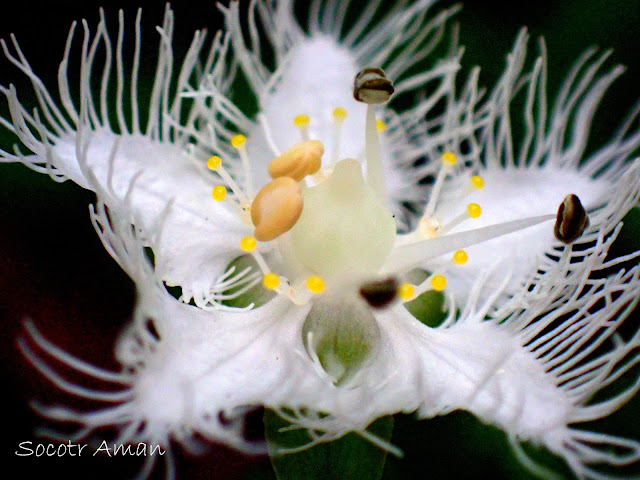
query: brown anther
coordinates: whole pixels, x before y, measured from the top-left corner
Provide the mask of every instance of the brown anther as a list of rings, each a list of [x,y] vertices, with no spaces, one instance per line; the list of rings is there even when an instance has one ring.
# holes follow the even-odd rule
[[[590,223],[587,214],[578,197],[574,194],[568,194],[558,208],[556,222],[554,228],[554,234],[556,238],[566,244],[572,243],[578,239],[588,227]]]
[[[396,297],[398,289],[398,282],[393,276],[387,279],[369,282],[362,285],[359,290],[360,294],[369,305],[374,308],[382,308],[390,304]]]
[[[375,67],[371,68],[364,68],[357,74],[354,80],[354,98],[359,101],[369,104],[375,104],[384,103],[388,101],[394,92],[394,88],[392,82],[386,77],[385,72],[380,68]]]
[[[291,229],[300,217],[303,207],[303,198],[301,190],[297,182],[292,177],[284,176],[271,181],[260,190],[254,199],[251,206],[251,220],[255,227],[254,236],[258,241],[269,241],[274,239]]]
[[[311,175],[319,171],[321,164],[321,158],[324,152],[323,144],[317,140],[309,140],[295,145],[273,160],[268,167],[268,172],[272,178],[290,177],[297,181],[304,179],[307,175]]]

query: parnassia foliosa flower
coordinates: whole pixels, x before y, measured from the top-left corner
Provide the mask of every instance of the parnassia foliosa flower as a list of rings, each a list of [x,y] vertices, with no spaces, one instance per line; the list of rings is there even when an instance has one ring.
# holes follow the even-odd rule
[[[246,412],[256,405],[266,406],[309,435],[302,449],[356,432],[380,447],[397,453],[397,448],[366,430],[376,418],[404,411],[425,419],[461,408],[505,430],[520,461],[544,478],[552,474],[526,456],[520,442],[538,443],[565,460],[578,478],[610,478],[611,469],[640,460],[639,442],[589,430],[582,425],[610,415],[638,391],[640,380],[625,374],[639,363],[640,329],[620,327],[640,298],[640,268],[618,269],[637,255],[613,259],[606,256],[621,227],[621,220],[640,198],[640,162],[631,158],[640,145],[636,107],[610,142],[592,154],[585,154],[592,117],[604,92],[621,72],[620,66],[602,73],[607,56],[588,51],[576,62],[552,105],[546,99],[546,49],[526,68],[527,33],[519,34],[500,82],[485,96],[474,69],[457,94],[461,51],[454,42],[443,60],[431,59],[431,70],[416,73],[413,68],[438,49],[454,9],[431,14],[432,0],[393,7],[380,18],[379,2],[371,2],[354,22],[346,22],[350,3],[313,1],[306,28],[295,19],[292,3],[256,0],[246,8],[236,1],[221,7],[226,24],[207,47],[204,33],[198,31],[181,62],[172,53],[173,14],[168,6],[159,34],[158,66],[147,105],[138,100],[142,15],[136,17],[132,64],[125,63],[123,14],[113,43],[103,17],[93,33],[83,21],[79,73],[69,70],[76,26],[72,25],[59,71],[57,99],[40,80],[13,38],[1,44],[7,58],[30,79],[40,107],[31,112],[22,107],[15,87],[3,88],[11,116],[0,120],[23,143],[11,152],[0,151],[4,162],[20,162],[59,181],[70,179],[98,195],[90,218],[105,248],[136,283],[138,298],[133,321],[114,348],[121,372],[104,371],[72,356],[46,340],[30,321],[20,345],[30,363],[63,391],[108,406],[86,411],[39,406],[48,419],[79,424],[75,442],[103,427],[117,427],[117,443],[149,442],[170,448],[170,439],[195,449],[199,437],[249,451],[264,451],[264,446],[243,437]],[[436,291],[445,294],[446,319],[435,327],[412,304]],[[45,356],[113,387],[95,390],[73,384],[51,368]],[[258,112],[250,115],[238,106],[248,96],[257,102]],[[512,133],[512,120],[525,119],[520,139]],[[146,475],[155,457],[147,457]]]

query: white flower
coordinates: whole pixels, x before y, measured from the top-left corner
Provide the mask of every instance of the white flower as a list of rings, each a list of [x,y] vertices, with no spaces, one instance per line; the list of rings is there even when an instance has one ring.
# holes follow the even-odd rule
[[[598,101],[620,69],[593,81],[604,57],[582,70],[588,55],[576,65],[547,121],[544,51],[530,73],[522,74],[526,40],[524,31],[518,38],[505,73],[494,92],[482,103],[475,70],[459,98],[455,97],[458,49],[426,73],[411,75],[406,70],[427,55],[441,38],[450,10],[424,21],[431,0],[391,9],[376,28],[366,30],[379,3],[374,2],[350,30],[342,24],[347,4],[314,2],[308,36],[296,22],[290,2],[250,2],[246,37],[238,2],[223,8],[228,32],[216,35],[208,52],[198,31],[177,74],[171,47],[174,14],[168,8],[162,28],[158,66],[145,127],[140,126],[137,90],[140,43],[138,15],[132,81],[124,83],[122,13],[115,51],[102,20],[92,41],[85,22],[80,73],[80,103],[74,104],[67,79],[72,27],[60,72],[61,111],[13,41],[15,54],[2,42],[6,56],[32,80],[41,108],[33,116],[21,107],[15,88],[2,89],[9,101],[11,120],[3,120],[31,153],[1,152],[4,161],[19,161],[58,180],[71,179],[99,196],[90,217],[106,249],[136,283],[139,297],[133,321],[115,348],[122,372],[106,372],[74,358],[47,341],[28,323],[29,340],[19,343],[33,365],[63,391],[88,399],[112,403],[111,407],[82,413],[59,407],[40,407],[43,416],[82,425],[75,441],[104,426],[118,427],[117,443],[142,441],[169,446],[170,437],[195,449],[197,435],[254,452],[262,446],[244,440],[242,429],[247,408],[265,404],[310,433],[309,445],[331,440],[354,430],[386,449],[396,449],[365,430],[378,416],[413,411],[426,418],[463,408],[505,430],[523,463],[543,476],[548,474],[526,457],[519,442],[533,440],[564,458],[580,478],[603,478],[593,463],[624,464],[639,460],[639,443],[576,428],[574,424],[596,420],[614,411],[639,389],[639,380],[614,394],[607,389],[639,361],[640,332],[624,335],[617,330],[640,296],[640,267],[605,277],[602,272],[623,261],[604,258],[621,227],[620,220],[640,197],[640,164],[627,158],[640,144],[640,132],[627,133],[638,112],[634,111],[619,134],[593,157],[583,159],[590,120]],[[428,327],[408,312],[405,303],[430,290],[446,291],[448,318],[437,328]],[[37,350],[83,373],[117,386],[112,394],[73,385],[49,367]],[[374,103],[385,103],[393,89],[384,72],[370,65],[383,66],[399,97],[434,82],[434,93],[401,114],[389,107],[376,113]],[[510,125],[511,102],[519,93],[525,96],[525,135],[520,149],[514,148]],[[251,119],[232,100],[248,93],[235,90],[238,67],[248,79],[261,111]],[[266,67],[256,17],[261,23],[277,64],[273,72]],[[110,123],[108,97],[111,69],[115,70],[115,122]],[[414,229],[405,202],[422,203],[425,211]],[[132,96],[133,121],[124,119],[124,95]],[[101,77],[99,99],[92,98],[91,75]],[[418,182],[427,175],[435,177],[427,195]],[[97,50],[106,52],[106,65],[96,65]],[[179,300],[169,293],[166,286],[180,286]]]

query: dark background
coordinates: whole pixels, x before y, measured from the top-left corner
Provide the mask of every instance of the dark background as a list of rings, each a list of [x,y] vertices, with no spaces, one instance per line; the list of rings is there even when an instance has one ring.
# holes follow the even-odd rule
[[[113,341],[131,314],[134,298],[132,283],[103,249],[88,220],[88,206],[95,197],[71,183],[58,184],[23,167],[0,165],[0,354],[5,422],[0,458],[18,467],[22,478],[132,478],[138,462],[99,458],[17,458],[13,453],[21,441],[39,442],[32,432],[42,423],[27,407],[33,397],[45,403],[69,401],[30,368],[16,347],[16,338],[22,334],[21,321],[28,316],[62,348],[105,368],[117,368],[112,358]],[[465,45],[464,68],[477,64],[482,65],[481,84],[491,86],[503,70],[505,59],[521,26],[528,26],[533,39],[545,34],[549,53],[550,100],[576,57],[592,44],[615,49],[610,65],[621,62],[629,69],[607,94],[597,115],[593,130],[594,145],[605,141],[640,95],[640,39],[637,27],[640,23],[640,7],[637,1],[577,0],[565,1],[505,2],[491,1],[467,2],[457,18],[461,25],[461,44]],[[466,414],[459,413],[417,424],[406,417],[398,418],[394,440],[407,454],[404,461],[389,460],[385,478],[483,478],[508,479],[528,478],[510,454],[503,433],[480,424]],[[70,23],[85,17],[93,30],[98,21],[98,7],[102,5],[114,26],[118,8],[125,8],[125,21],[132,27],[137,7],[143,5],[143,47],[149,61],[142,71],[153,72],[158,37],[153,27],[162,21],[164,1],[88,1],[78,2],[16,2],[0,14],[0,37],[7,39],[10,32],[16,33],[28,60],[52,91]],[[194,458],[178,453],[179,478],[268,478],[268,459],[245,457],[221,446],[214,446],[205,458]],[[174,1],[176,21],[175,52],[184,52],[195,29],[205,27],[214,32],[220,25],[221,17],[213,1]],[[638,401],[624,409],[612,423],[614,432],[639,437]],[[25,77],[4,58],[0,59],[0,85],[15,83],[19,92],[27,92]],[[0,147],[7,149],[12,145],[11,137],[0,129]],[[624,231],[628,239],[638,236],[638,230],[633,227]],[[6,102],[0,99],[0,114],[7,116]],[[161,479],[162,470],[154,474]]]

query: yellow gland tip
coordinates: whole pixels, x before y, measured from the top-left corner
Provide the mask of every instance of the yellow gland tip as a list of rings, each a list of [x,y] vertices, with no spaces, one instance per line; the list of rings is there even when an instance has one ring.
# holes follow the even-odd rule
[[[214,200],[219,201],[223,201],[227,194],[227,188],[221,185],[217,185],[219,186],[214,187],[212,191],[212,196]]]
[[[315,294],[319,294],[323,292],[325,288],[324,280],[319,276],[310,276],[306,282],[306,286],[309,291]]]
[[[406,301],[410,300],[414,297],[415,293],[415,288],[412,284],[408,283],[403,283],[398,289],[398,294],[402,299]]]
[[[442,275],[438,274],[432,277],[431,282],[432,288],[436,291],[440,292],[444,290],[446,288],[447,282],[446,278]]]
[[[460,265],[464,265],[468,260],[468,254],[463,250],[459,250],[455,252],[453,256],[453,260],[456,264]]]
[[[457,162],[457,157],[454,153],[450,152],[446,152],[442,154],[442,161],[447,165],[452,166],[456,164]]]
[[[309,125],[310,121],[310,117],[308,115],[304,114],[299,114],[294,118],[293,122],[295,126],[299,128],[303,128]]]
[[[478,189],[482,189],[484,187],[484,183],[485,183],[483,178],[479,176],[472,176],[471,178],[471,182],[472,186]]]
[[[385,122],[381,120],[376,120],[376,126],[378,133],[382,133],[386,131],[387,127]]]
[[[250,236],[246,236],[241,240],[240,245],[241,249],[245,251],[249,252],[253,251],[256,247],[257,245],[257,241],[254,237]]]
[[[345,108],[341,107],[336,107],[333,111],[333,116],[336,121],[342,121],[346,118],[347,114],[347,110]]]
[[[474,203],[470,203],[467,208],[469,216],[472,218],[478,218],[481,216],[482,212],[482,208],[478,204]]]
[[[274,290],[278,287],[280,283],[280,279],[278,275],[274,273],[269,273],[265,275],[263,279],[263,283],[264,287],[270,290]]]
[[[207,164],[208,169],[213,170],[217,169],[221,164],[222,162],[221,158],[219,156],[213,155],[215,156],[212,156],[208,159]]]
[[[245,145],[246,141],[246,137],[243,134],[239,134],[234,136],[231,138],[231,143],[233,147],[238,148],[236,149],[241,148]]]

